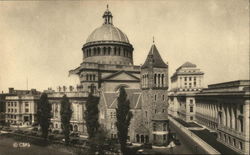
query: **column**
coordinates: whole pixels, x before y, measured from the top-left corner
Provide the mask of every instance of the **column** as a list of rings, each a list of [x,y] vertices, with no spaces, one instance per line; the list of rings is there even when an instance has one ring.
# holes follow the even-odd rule
[[[155,74],[155,76],[156,82],[155,87],[158,87],[158,74]]]
[[[250,109],[250,101],[249,99],[247,100],[246,98],[243,108],[243,113],[244,119],[243,117],[243,122],[244,126],[243,124],[244,130],[243,128],[244,134],[247,136],[245,137],[249,137],[250,132],[249,129],[250,131],[249,126],[250,124],[249,120],[250,116],[250,111],[249,113]]]
[[[104,49],[103,48],[105,47],[101,46],[100,49],[100,55],[104,55]]]
[[[235,129],[235,115],[234,110],[235,106],[231,106],[231,113],[232,125],[232,129]]]
[[[222,122],[223,126],[226,126],[226,121],[225,108],[223,104],[222,105]]]
[[[114,47],[111,47],[111,51],[110,55],[114,56],[115,55],[114,51]]]
[[[230,128],[230,117],[229,110],[229,106],[227,105],[226,109],[227,107],[227,127]]]

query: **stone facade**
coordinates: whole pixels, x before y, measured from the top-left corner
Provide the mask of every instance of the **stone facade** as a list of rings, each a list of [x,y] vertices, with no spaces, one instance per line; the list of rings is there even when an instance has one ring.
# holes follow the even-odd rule
[[[61,117],[60,115],[61,103],[63,96],[64,95],[66,95],[69,99],[70,104],[71,102],[71,110],[73,111],[72,116],[70,122],[70,131],[76,133],[78,133],[83,136],[87,136],[87,129],[86,129],[84,117],[85,105],[89,92],[78,90],[67,91],[63,91],[57,92],[59,91],[53,91],[51,90],[46,92],[48,95],[49,102],[51,103],[52,107],[52,113],[51,124],[50,129],[51,127],[52,131],[56,130],[58,131],[62,131],[61,124]]]
[[[152,143],[155,145],[162,145],[168,142],[168,129],[167,105],[168,73],[168,66],[162,61],[163,66],[155,66],[154,63],[148,62],[151,59],[147,59],[142,67],[140,76],[144,79],[137,82],[131,83],[125,83],[121,82],[122,79],[127,81],[132,80],[136,77],[129,76],[124,73],[117,73],[112,77],[113,82],[103,84],[104,88],[101,88],[100,103],[99,107],[100,111],[100,121],[109,132],[110,138],[117,138],[117,132],[115,124],[116,120],[116,112],[115,108],[117,107],[118,88],[124,86],[126,90],[128,97],[127,97],[130,102],[130,106],[133,116],[129,129],[129,141],[137,143]],[[155,45],[152,45],[148,57],[152,57],[152,59],[160,59],[157,57],[160,57]],[[106,86],[109,89],[105,89]]]
[[[241,154],[249,154],[249,150],[250,146],[249,144],[250,136],[249,138],[250,128],[249,120],[250,116],[250,80],[242,80],[240,81],[235,81],[209,85],[207,89],[204,89],[200,92],[196,94],[196,105],[197,103],[196,118],[197,122],[206,126],[211,129],[215,130],[217,133],[217,140],[223,144]]]
[[[14,125],[23,126],[21,125],[29,126],[35,123],[36,123],[37,104],[40,96],[40,93],[39,93],[35,91],[24,91],[20,92],[16,91],[17,92],[11,93],[5,97],[5,112],[6,110],[5,117],[5,122],[9,124]]]
[[[176,71],[171,78],[171,89],[169,95],[169,109],[168,107],[169,114],[175,117],[181,118],[183,120],[187,122],[191,122],[195,120],[196,114],[195,116],[196,108],[195,93],[199,91],[203,88],[203,77],[204,73],[198,69],[196,65],[189,62],[186,62],[176,70]]]

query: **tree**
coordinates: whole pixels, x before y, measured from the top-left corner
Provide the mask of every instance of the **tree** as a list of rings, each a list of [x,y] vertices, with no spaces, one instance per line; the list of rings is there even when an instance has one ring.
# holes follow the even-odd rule
[[[97,97],[93,96],[93,91],[90,92],[86,104],[85,117],[83,118],[85,118],[89,141],[93,141],[92,140],[98,132],[99,127],[100,125],[98,121],[99,113],[98,105],[99,103],[99,97]],[[95,149],[93,148],[92,148],[93,150]]]
[[[61,118],[62,127],[65,138],[65,143],[68,144],[69,142],[70,126],[70,122],[72,115],[73,111],[71,109],[71,103],[69,101],[68,97],[65,95],[64,95],[61,102],[61,108],[60,112]]]
[[[40,125],[42,133],[42,136],[45,138],[43,139],[47,139],[48,135],[48,130],[50,125],[51,113],[51,105],[48,100],[48,97],[46,93],[43,93],[40,98],[39,103],[38,101],[37,117],[39,126]]]
[[[130,103],[128,99],[127,101],[127,95],[124,87],[121,87],[118,99],[118,104],[116,110],[116,116],[117,120],[116,125],[118,134],[118,138],[121,148],[122,153],[125,154],[126,154],[126,143],[128,135],[128,130],[130,123],[130,121],[132,117],[133,116],[131,111],[130,110]]]

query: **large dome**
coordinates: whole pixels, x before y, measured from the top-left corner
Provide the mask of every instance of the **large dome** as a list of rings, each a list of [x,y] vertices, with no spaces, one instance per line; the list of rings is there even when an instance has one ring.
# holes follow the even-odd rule
[[[120,42],[129,43],[129,41],[126,35],[121,30],[114,26],[110,24],[104,24],[100,27],[95,29],[90,35],[87,39],[86,43],[102,41],[115,41]]]
[[[95,29],[90,35],[87,39],[85,44],[84,44],[82,49],[83,53],[83,62],[88,62],[102,64],[128,65],[134,64],[133,63],[133,46],[130,44],[128,39],[126,35],[119,29],[113,25],[113,17],[107,6],[107,10],[104,12],[103,17],[104,21],[103,25]]]

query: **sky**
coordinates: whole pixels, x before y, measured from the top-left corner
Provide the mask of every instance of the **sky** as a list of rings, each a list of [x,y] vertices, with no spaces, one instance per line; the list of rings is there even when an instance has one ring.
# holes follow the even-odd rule
[[[73,85],[79,82],[78,77],[68,77],[68,71],[78,67],[82,61],[82,53],[81,49],[87,38],[95,28],[100,27],[103,22],[102,16],[106,8],[106,4],[109,3],[109,8],[113,15],[113,24],[124,32],[128,37],[130,42],[134,48],[134,64],[137,65],[143,64],[152,44],[153,37],[154,35],[156,45],[164,61],[169,63],[169,77],[173,74],[178,67],[187,61],[194,63],[205,73],[204,78],[205,85],[216,83],[242,79],[249,79],[249,0],[163,0],[144,0],[127,1],[123,0],[115,1],[110,0],[96,1],[84,0],[82,1],[0,1],[0,90],[6,92],[9,87],[13,87],[17,89],[26,89],[28,80],[28,89],[35,88],[41,91],[50,87],[55,88],[60,85]]]

